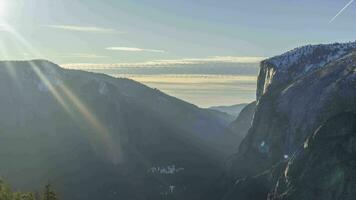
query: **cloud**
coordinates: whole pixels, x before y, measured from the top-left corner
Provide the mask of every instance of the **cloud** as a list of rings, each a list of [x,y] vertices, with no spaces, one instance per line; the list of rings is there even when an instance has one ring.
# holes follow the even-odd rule
[[[199,64],[204,63],[219,62],[238,63],[257,63],[266,58],[264,57],[243,57],[225,56],[213,56],[215,57],[201,58],[190,58],[171,60],[160,60],[154,61],[154,62],[166,64],[171,64],[169,63],[176,64]]]
[[[107,58],[108,56],[94,54],[82,53],[69,53],[67,54],[60,54],[57,56],[64,58],[83,58],[92,59],[103,58]]]
[[[333,18],[328,22],[331,23],[341,14],[342,14],[342,12],[348,8],[354,1],[355,0],[352,0],[346,4]]]
[[[115,51],[120,51],[137,52],[149,52],[158,53],[162,53],[166,52],[164,50],[150,49],[145,49],[134,47],[108,47],[105,49]]]
[[[213,84],[217,85],[222,84],[228,84],[237,85],[236,82],[245,83],[254,83],[254,88],[257,80],[257,76],[241,75],[231,75],[209,74],[165,74],[149,75],[125,74],[126,78],[131,78],[140,82],[147,83],[172,84]],[[122,76],[122,73],[115,76]]]
[[[168,67],[171,65],[202,64],[207,63],[257,63],[267,58],[264,57],[243,57],[223,56],[214,56],[216,57],[202,58],[187,58],[183,59],[163,60],[157,60],[144,62],[132,63],[115,63],[107,64],[85,63],[74,63],[62,64],[61,66],[65,68],[84,69],[109,69],[123,67],[146,67],[144,66],[151,67]]]
[[[64,25],[46,25],[46,27],[56,29],[60,29],[70,31],[85,32],[102,33],[124,33],[115,29],[107,28],[98,27],[94,26],[82,26]]]
[[[231,105],[241,103],[251,102],[255,100],[256,87],[257,75],[252,76],[242,75],[229,75],[225,76],[219,75],[185,75],[181,74],[173,75],[147,75],[139,76],[141,75],[111,74],[112,76],[129,78],[149,86],[153,88],[157,88],[166,93],[204,107],[209,107],[215,105]]]

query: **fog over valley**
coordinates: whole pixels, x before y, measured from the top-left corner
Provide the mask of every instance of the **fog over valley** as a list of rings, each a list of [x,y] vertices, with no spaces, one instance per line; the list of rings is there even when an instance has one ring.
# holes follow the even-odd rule
[[[90,64],[62,65],[67,68],[78,69],[83,69],[89,71],[108,74],[115,77],[122,77],[132,79],[145,84],[153,88],[156,88],[166,93],[195,104],[202,107],[207,107],[219,105],[232,105],[242,103],[248,103],[254,101],[256,93],[256,84],[259,67],[259,63],[255,61],[252,63],[226,62],[180,63],[148,64],[120,64],[114,65],[96,64],[88,65]]]

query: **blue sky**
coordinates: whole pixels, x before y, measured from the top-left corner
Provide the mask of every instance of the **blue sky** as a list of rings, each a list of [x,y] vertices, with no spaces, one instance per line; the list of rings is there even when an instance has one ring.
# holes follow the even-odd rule
[[[136,62],[165,59],[196,58],[203,58],[215,56],[272,56],[299,45],[311,43],[320,43],[355,40],[356,27],[353,20],[356,16],[356,3],[353,4],[331,23],[328,21],[350,0],[218,0],[85,0],[1,0],[6,6],[3,19],[12,27],[26,40],[39,55],[23,50],[27,57],[42,57],[53,60],[61,64],[82,62],[99,63]],[[10,58],[21,58],[19,49],[15,49],[16,38],[10,33],[0,32],[1,41],[6,47]],[[109,47],[128,47],[132,49],[114,49]]]
[[[253,101],[255,96],[256,78],[258,71],[258,62],[263,58],[282,53],[297,46],[308,44],[356,41],[356,28],[354,20],[356,16],[356,3],[349,0],[150,0],[0,0],[0,59],[14,60],[25,59],[47,59],[66,67],[98,71],[115,76],[132,78],[153,87],[157,87],[165,92],[201,106],[234,104]],[[331,22],[329,21],[349,2],[349,6]],[[240,70],[246,68],[240,63],[253,63],[251,70]],[[123,68],[120,70],[111,70],[114,68]],[[240,73],[227,74],[232,71]],[[157,65],[162,68],[157,71]]]

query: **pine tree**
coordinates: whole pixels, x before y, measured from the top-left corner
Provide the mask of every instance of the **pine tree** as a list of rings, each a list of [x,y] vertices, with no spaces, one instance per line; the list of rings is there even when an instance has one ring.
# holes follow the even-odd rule
[[[13,196],[13,200],[36,200],[35,195],[32,193],[26,193],[20,192],[16,192]]]
[[[17,192],[13,192],[8,184],[6,183],[1,179],[0,180],[0,200],[58,200],[58,199],[50,184],[47,184],[45,188],[45,190],[41,196],[43,198],[39,198],[40,194],[39,196],[38,193],[28,192],[23,192],[19,191]]]
[[[41,200],[58,200],[58,199],[56,195],[56,194],[52,188],[50,184],[47,184],[45,187],[45,191],[43,192]]]
[[[11,200],[13,199],[13,195],[11,190],[9,186],[2,180],[0,178],[0,200]]]

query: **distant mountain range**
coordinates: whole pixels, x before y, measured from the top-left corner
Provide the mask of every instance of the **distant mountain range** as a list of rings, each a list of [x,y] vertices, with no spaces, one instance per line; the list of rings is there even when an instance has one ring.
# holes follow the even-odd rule
[[[249,104],[245,103],[243,104],[238,104],[227,106],[217,106],[209,107],[209,109],[214,110],[215,110],[226,113],[230,115],[235,117],[236,118],[240,113],[243,109],[243,108]]]
[[[240,143],[246,136],[249,130],[252,125],[252,122],[254,115],[256,107],[256,101],[253,102],[245,106],[234,121],[230,123],[229,128],[232,131],[239,136],[239,140],[237,145],[240,145]]]

